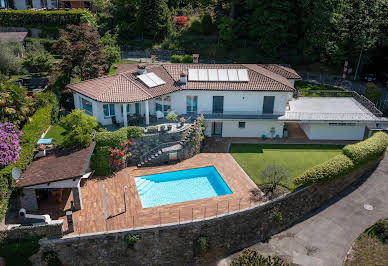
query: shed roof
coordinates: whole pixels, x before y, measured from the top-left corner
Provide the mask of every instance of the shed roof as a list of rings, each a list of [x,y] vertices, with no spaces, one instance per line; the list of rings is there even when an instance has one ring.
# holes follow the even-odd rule
[[[80,177],[85,174],[89,166],[90,158],[95,146],[94,141],[91,146],[87,148],[79,150],[73,149],[59,149],[54,151],[46,156],[38,159],[32,162],[19,180],[16,185],[18,187],[26,187],[41,184]]]
[[[28,33],[29,32],[0,32],[0,39],[1,41],[12,42],[24,42],[25,39]]]

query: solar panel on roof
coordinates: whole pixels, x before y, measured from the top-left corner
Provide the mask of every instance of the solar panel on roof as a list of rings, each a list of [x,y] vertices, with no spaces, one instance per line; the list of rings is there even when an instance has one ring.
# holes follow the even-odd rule
[[[143,75],[139,75],[138,77],[147,87],[151,88],[156,86],[158,85],[145,74],[141,74]]]
[[[166,82],[157,76],[155,73],[151,72],[151,73],[144,74],[147,75],[155,84],[156,82],[157,86],[161,85],[166,84]]]
[[[188,77],[189,81],[198,81],[198,69],[189,69],[188,73]]]
[[[201,81],[206,81],[210,80],[208,78],[208,73],[207,69],[199,69],[198,72],[198,80]]]
[[[238,69],[237,71],[238,73],[239,81],[243,81],[248,82],[249,80],[248,76],[248,72],[247,69]]]
[[[227,70],[228,69],[218,69],[218,81],[229,81]]]
[[[248,82],[249,78],[247,69],[189,69],[189,81],[213,81],[228,82],[226,81],[235,82]]]
[[[237,70],[235,69],[228,69],[228,73],[229,81],[239,81],[238,75],[237,74]]]
[[[208,73],[209,81],[216,81],[220,80],[218,78],[218,70],[216,69],[208,69]]]

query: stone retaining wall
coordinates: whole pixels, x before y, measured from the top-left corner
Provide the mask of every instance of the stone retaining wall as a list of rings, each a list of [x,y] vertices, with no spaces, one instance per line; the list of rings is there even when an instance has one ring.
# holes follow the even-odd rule
[[[212,264],[217,260],[260,241],[265,240],[293,224],[313,210],[318,208],[329,201],[363,176],[372,172],[377,166],[380,161],[374,161],[346,176],[324,184],[318,184],[303,188],[273,201],[269,202],[240,211],[204,220],[185,223],[180,225],[176,224],[132,230],[126,230],[52,240],[40,240],[41,250],[31,258],[35,265],[41,265],[40,259],[42,252],[52,250],[56,252],[62,262],[67,265],[200,265],[207,265]],[[202,257],[195,257],[193,253],[193,241],[201,236],[206,236],[210,247],[209,252]],[[124,237],[129,233],[139,235],[140,239],[133,250],[127,247]],[[275,216],[280,211],[283,220],[277,223]]]
[[[5,240],[20,239],[29,239],[33,237],[48,238],[48,239],[57,238],[63,238],[63,220],[56,220],[49,224],[37,226],[28,226],[18,227],[8,230],[0,230],[0,242]]]
[[[189,129],[191,124],[186,124],[183,128],[171,133],[167,132],[163,133],[149,134],[145,134],[139,138],[133,139],[133,144],[131,145],[129,150],[132,154],[131,159],[131,164],[136,164],[140,158],[140,157],[152,149],[163,143],[178,141],[182,140]]]

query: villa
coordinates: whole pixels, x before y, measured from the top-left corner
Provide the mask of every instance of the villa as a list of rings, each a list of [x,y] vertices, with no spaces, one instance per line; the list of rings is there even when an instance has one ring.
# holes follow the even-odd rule
[[[355,93],[350,97],[296,97],[297,91],[294,87],[294,82],[302,78],[292,69],[284,66],[272,64],[263,65],[253,64],[152,64],[146,65],[122,64],[117,74],[67,85],[74,93],[75,108],[84,110],[86,114],[93,116],[103,125],[108,126],[115,123],[125,126],[131,125],[134,117],[138,117],[145,126],[164,117],[170,110],[183,117],[191,117],[202,114],[205,116],[206,136],[230,137],[283,138],[288,137],[288,128],[296,128],[304,133],[310,140],[361,140],[369,136],[373,130],[380,129],[388,120],[365,98]]]

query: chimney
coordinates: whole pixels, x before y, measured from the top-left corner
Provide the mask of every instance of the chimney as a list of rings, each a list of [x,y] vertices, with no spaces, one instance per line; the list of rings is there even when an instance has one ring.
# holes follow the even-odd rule
[[[193,63],[198,64],[199,62],[199,54],[194,54],[192,55],[193,59]]]
[[[182,84],[182,85],[187,83],[187,74],[184,72],[183,71],[180,75],[180,78],[179,83]]]
[[[139,75],[146,74],[146,65],[144,64],[138,64],[137,69],[137,74]]]

